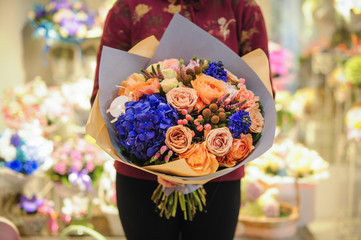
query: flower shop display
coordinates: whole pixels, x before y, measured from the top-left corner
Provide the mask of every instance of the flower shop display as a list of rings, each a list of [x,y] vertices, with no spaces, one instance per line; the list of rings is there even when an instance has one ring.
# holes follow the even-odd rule
[[[277,140],[274,145],[263,155],[248,164],[247,171],[250,175],[259,177],[263,181],[269,184],[293,183],[295,175],[298,179],[299,183],[315,183],[320,180],[328,178],[329,174],[328,169],[328,163],[315,151],[307,148],[300,143],[296,143],[290,139]]]
[[[53,143],[43,137],[41,129],[32,125],[28,125],[26,129],[16,130],[6,129],[0,136],[0,177],[7,180],[5,181],[0,181],[2,192],[2,194],[19,192],[24,184],[28,181],[27,177],[34,174],[38,171],[46,171],[53,163],[51,156],[53,149]]]
[[[242,181],[241,191],[242,203],[240,210],[239,219],[240,224],[242,224],[244,229],[242,235],[250,237],[261,238],[279,239],[293,236],[296,232],[296,223],[299,217],[299,208],[298,204],[294,205],[279,201],[279,197],[280,191],[277,186],[269,185],[263,182],[256,177],[246,174]],[[293,198],[298,199],[298,194]]]
[[[241,59],[218,40],[211,38],[209,34],[197,28],[187,20],[176,14],[163,37],[151,59],[104,47],[100,68],[99,85],[99,94],[88,121],[87,131],[97,139],[97,143],[115,159],[123,161],[135,167],[161,176],[167,179],[185,183],[184,188],[169,189],[158,186],[152,197],[161,214],[168,218],[175,215],[178,203],[183,211],[185,219],[192,220],[196,211],[202,211],[205,205],[204,190],[200,185],[216,177],[226,174],[259,156],[270,147],[273,141],[275,125],[275,111],[273,101],[269,90]],[[210,47],[201,51],[195,42],[199,42],[199,38]],[[192,38],[184,38],[184,34],[193,28]],[[106,129],[98,130],[102,121],[105,123]],[[109,135],[111,142],[104,140],[104,134]],[[178,51],[178,49],[187,49],[187,51]],[[217,51],[224,52],[220,56]],[[119,91],[115,88],[120,84]],[[198,58],[193,56],[203,56]]]
[[[87,135],[84,137],[74,135],[74,137],[65,141],[58,140],[54,142],[54,150],[51,154],[55,161],[53,168],[49,172],[51,179],[56,182],[60,182],[66,186],[73,187],[80,190],[82,192],[90,192],[95,193],[94,190],[95,185],[101,176],[103,169],[103,164],[107,158],[106,154],[93,143],[91,138]]]
[[[88,38],[93,38],[100,37],[102,33],[102,23],[97,12],[88,9],[84,1],[78,0],[50,0],[44,4],[34,4],[32,9],[28,14],[29,21],[34,28],[33,36],[38,37],[43,37],[47,47],[51,46],[54,42],[60,42],[79,43]]]
[[[45,132],[50,132],[56,130],[61,125],[68,121],[72,113],[72,109],[70,104],[64,97],[57,87],[47,87],[44,81],[39,77],[37,77],[30,82],[15,87],[7,90],[4,93],[2,101],[2,111],[5,122],[10,128],[21,129],[25,124],[30,123],[39,124],[44,131]]]

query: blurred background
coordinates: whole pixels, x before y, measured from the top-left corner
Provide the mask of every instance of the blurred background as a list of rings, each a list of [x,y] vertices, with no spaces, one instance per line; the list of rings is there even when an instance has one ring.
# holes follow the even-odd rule
[[[246,168],[246,175],[242,182],[242,204],[236,239],[280,238],[291,239],[361,239],[361,190],[360,185],[361,154],[361,0],[257,0],[263,12],[269,36],[270,62],[274,86],[276,90],[277,130],[275,144],[264,156],[251,162]],[[24,239],[56,239],[61,236],[92,236],[99,239],[125,239],[116,210],[114,186],[115,172],[112,159],[96,146],[93,139],[85,134],[85,125],[90,109],[89,101],[92,90],[97,51],[105,17],[114,0],[84,0],[70,6],[73,12],[84,14],[89,21],[86,28],[79,28],[76,37],[66,37],[64,32],[56,31],[52,22],[40,25],[35,20],[36,12],[47,8],[48,0],[0,0],[0,70],[2,77],[0,88],[1,105],[0,138],[0,215],[11,221]]]

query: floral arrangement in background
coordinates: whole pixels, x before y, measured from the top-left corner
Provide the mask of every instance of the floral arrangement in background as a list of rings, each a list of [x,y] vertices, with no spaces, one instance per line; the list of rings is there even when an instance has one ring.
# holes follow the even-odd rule
[[[20,85],[14,87],[5,91],[3,95],[2,104],[2,110],[4,119],[9,128],[21,129],[25,124],[30,123],[38,124],[47,131],[51,131],[59,125],[68,121],[72,113],[72,109],[71,105],[64,97],[57,87],[48,88],[43,80],[39,76],[30,82]]]
[[[263,155],[248,164],[246,170],[249,175],[254,177],[257,176],[263,181],[271,184],[276,183],[289,182],[293,182],[295,175],[299,180],[301,182],[314,182],[328,177],[328,164],[316,151],[308,149],[301,144],[298,144],[289,139],[285,139],[276,143]]]
[[[116,171],[114,167],[113,168],[114,162],[114,160],[109,158],[109,159],[104,162],[103,166],[103,171],[102,176],[99,183],[98,194],[99,199],[100,199],[105,206],[116,206],[116,188],[115,184],[116,178]]]
[[[346,80],[352,84],[357,87],[361,87],[361,55],[357,55],[352,57],[345,62],[344,68],[344,72]]]
[[[90,214],[90,201],[91,201],[88,197],[84,196],[83,197],[77,196],[71,196],[73,197],[64,198],[63,201],[60,218],[63,221],[68,224],[73,224],[71,223],[77,224],[81,223],[83,225],[90,225],[87,221],[87,219]]]
[[[361,141],[361,105],[360,103],[356,103],[347,111],[345,119],[346,129],[347,133],[347,137],[350,141],[351,140]]]
[[[31,175],[39,169],[46,171],[53,163],[51,156],[53,149],[53,143],[43,137],[41,129],[29,124],[28,128],[17,130],[6,129],[0,136],[0,168],[5,167],[12,170],[12,171],[26,175]]]
[[[287,84],[291,83],[295,76],[296,75],[292,72],[295,67],[294,61],[294,57],[292,52],[278,44],[274,42],[270,41],[268,45],[269,47],[269,57],[271,73],[274,85],[277,90],[284,90]]]
[[[316,97],[316,93],[314,89],[308,88],[300,88],[294,93],[285,90],[277,91],[275,98],[275,102],[277,113],[277,125],[280,129],[281,132],[287,132],[290,130],[294,129],[294,123],[301,120],[305,116],[309,115],[313,113],[313,109]]]
[[[76,108],[82,110],[90,110],[91,107],[89,99],[91,98],[91,96],[93,88],[93,84],[94,84],[93,80],[84,78],[80,78],[79,80],[73,83],[66,83],[61,85],[61,91],[63,95],[67,100],[70,103]],[[81,91],[78,90],[81,89]]]
[[[80,42],[88,38],[100,37],[102,33],[102,19],[98,17],[98,12],[89,10],[83,0],[50,0],[45,4],[34,4],[32,9],[28,14],[28,18],[34,29],[33,35],[43,37],[48,47],[55,42],[59,41],[72,42]]]
[[[240,216],[265,217],[270,218],[274,218],[283,217],[286,215],[281,212],[280,204],[276,197],[279,195],[279,189],[275,187],[269,187],[257,179],[251,178],[246,176],[242,181],[241,192],[242,200],[242,204],[240,210]]]
[[[18,208],[20,209],[22,215],[20,223],[20,231],[24,234],[30,233],[35,235],[35,233],[39,234],[44,227],[47,222],[48,224],[48,230],[52,233],[57,233],[59,227],[57,222],[58,214],[54,209],[54,202],[43,198],[39,198],[35,195],[28,197],[24,195],[20,195],[19,198]],[[23,217],[28,216],[38,217],[31,220]]]
[[[50,176],[53,181],[59,181],[68,186],[73,186],[78,188],[82,191],[87,192],[94,191],[94,185],[101,176],[103,169],[103,164],[107,158],[107,155],[100,149],[96,146],[90,136],[81,137],[76,135],[72,138],[63,142],[61,139],[56,139],[54,145],[54,149],[52,156],[56,162],[50,172]]]

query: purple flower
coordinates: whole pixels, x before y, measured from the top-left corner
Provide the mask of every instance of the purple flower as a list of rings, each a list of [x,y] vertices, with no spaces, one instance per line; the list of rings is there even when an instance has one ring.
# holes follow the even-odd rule
[[[178,116],[177,111],[168,104],[164,98],[159,96],[159,94],[155,94],[151,95],[143,95],[139,101],[128,102],[125,104],[126,108],[125,113],[120,116],[115,124],[116,131],[119,137],[119,143],[126,152],[131,154],[142,160],[148,160],[164,145],[165,135],[168,128],[177,124]]]
[[[34,10],[35,15],[37,19],[43,17],[46,13],[45,6],[40,4],[34,4],[33,8]]]
[[[247,184],[245,192],[246,198],[252,201],[256,201],[263,193],[264,191],[264,187],[257,181],[253,182],[251,182]]]
[[[71,9],[71,5],[68,0],[49,0],[51,1],[49,2],[54,4],[54,11],[56,12],[60,10],[61,9]]]
[[[225,82],[227,82],[227,72],[224,70],[223,63],[220,61],[216,62],[211,62],[208,64],[208,68],[204,70],[204,72],[205,74],[213,77],[217,79],[221,80]]]
[[[44,203],[44,199],[37,199],[35,195],[31,198],[27,198],[27,197],[22,195],[21,197],[20,195],[20,202],[18,206],[22,209],[27,213],[36,213],[39,207],[43,205]]]
[[[10,141],[11,145],[12,145],[17,148],[20,147],[22,142],[21,143],[21,139],[17,133],[16,133],[12,135],[10,139]]]
[[[60,23],[60,26],[64,28],[68,31],[69,36],[73,37],[74,36],[75,36],[81,25],[81,22],[74,17],[70,18],[63,18]]]
[[[250,126],[251,124],[251,120],[248,112],[243,110],[241,110],[232,114],[229,118],[229,126],[228,126],[230,131],[234,136],[234,138],[240,138],[241,136],[241,134],[247,134]]]

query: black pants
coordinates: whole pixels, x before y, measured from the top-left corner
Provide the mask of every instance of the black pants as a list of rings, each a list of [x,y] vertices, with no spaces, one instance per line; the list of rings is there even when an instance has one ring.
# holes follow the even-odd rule
[[[124,229],[127,240],[190,240],[195,239],[200,240],[204,239],[211,240],[233,240],[240,206],[240,181],[211,182],[204,185],[207,193],[206,197],[207,201],[207,212],[198,212],[192,221],[185,221],[182,211],[178,211],[176,217],[168,219],[159,216],[159,213],[155,211],[155,204],[151,201],[151,196],[158,184],[157,182],[132,178],[117,174],[116,184],[117,196],[117,201],[120,218]]]

